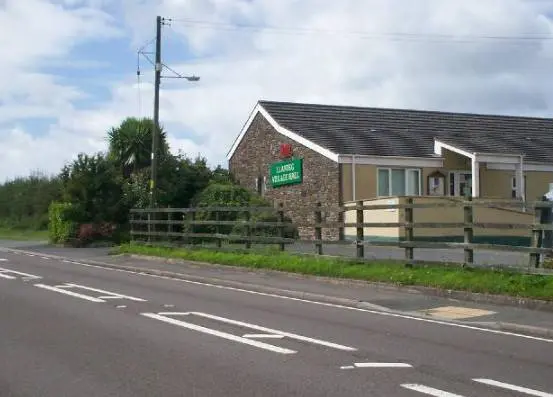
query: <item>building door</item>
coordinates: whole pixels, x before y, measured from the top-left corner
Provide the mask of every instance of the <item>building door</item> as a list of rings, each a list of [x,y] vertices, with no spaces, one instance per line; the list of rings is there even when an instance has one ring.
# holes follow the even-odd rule
[[[472,196],[472,173],[464,171],[454,171],[449,173],[449,196]]]

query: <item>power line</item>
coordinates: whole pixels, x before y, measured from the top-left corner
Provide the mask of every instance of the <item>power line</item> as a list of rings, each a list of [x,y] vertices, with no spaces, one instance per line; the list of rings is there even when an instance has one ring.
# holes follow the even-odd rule
[[[170,19],[170,21],[177,22],[187,26],[206,29],[231,31],[250,30],[284,34],[301,35],[317,34],[334,35],[340,34],[351,36],[357,36],[363,39],[386,39],[394,41],[434,41],[463,43],[472,43],[486,40],[490,41],[510,43],[525,43],[537,41],[549,41],[553,40],[553,35],[542,35],[533,34],[517,35],[463,35],[428,33],[398,32],[384,32],[352,30],[287,27],[271,25],[236,24],[212,21],[187,19]]]

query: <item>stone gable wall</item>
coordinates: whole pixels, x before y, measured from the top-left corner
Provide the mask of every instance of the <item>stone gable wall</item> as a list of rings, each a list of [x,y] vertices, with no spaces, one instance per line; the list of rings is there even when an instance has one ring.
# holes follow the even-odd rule
[[[286,213],[298,227],[301,239],[314,239],[314,228],[302,227],[302,224],[314,222],[314,210],[317,202],[321,202],[323,207],[337,207],[341,201],[340,192],[340,169],[339,164],[292,140],[277,132],[261,114],[257,114],[229,162],[229,170],[239,182],[240,185],[255,191],[256,187],[255,182],[257,177],[266,177],[266,189],[263,195],[274,203],[275,207],[282,202]],[[279,156],[280,145],[284,143],[292,144],[293,157],[303,158],[303,180],[301,184],[278,187],[273,189],[270,182],[269,171],[270,164],[281,160]],[[325,229],[323,231],[323,239],[337,240],[339,235],[339,229]],[[328,211],[323,214],[323,221],[338,221],[338,213],[334,211]]]

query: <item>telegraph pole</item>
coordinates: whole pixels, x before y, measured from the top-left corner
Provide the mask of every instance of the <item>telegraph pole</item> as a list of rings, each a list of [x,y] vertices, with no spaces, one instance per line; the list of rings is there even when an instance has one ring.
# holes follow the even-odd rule
[[[152,134],[151,173],[150,190],[151,188],[150,207],[155,208],[157,201],[157,172],[159,145],[159,134],[160,130],[159,119],[159,102],[162,65],[161,56],[161,29],[163,21],[161,16],[157,16],[156,23],[156,40],[155,63],[154,101],[154,114],[153,118],[154,126],[154,130]]]
[[[152,62],[145,52],[139,49],[138,54],[147,58],[149,62],[154,64],[155,71],[154,92],[154,113],[153,117],[154,129],[152,133],[152,142],[150,192],[150,208],[154,208],[157,204],[157,170],[159,161],[158,157],[160,153],[160,131],[161,131],[159,119],[160,93],[161,78],[168,78],[185,79],[191,82],[196,82],[200,80],[200,77],[194,75],[190,76],[185,76],[177,72],[162,62],[161,51],[161,34],[162,26],[170,23],[171,19],[162,18],[161,16],[157,16],[156,21],[156,36],[155,40],[156,44],[155,57],[155,62]],[[162,76],[162,71],[165,68],[174,74],[174,76]],[[140,75],[140,69],[136,72]]]

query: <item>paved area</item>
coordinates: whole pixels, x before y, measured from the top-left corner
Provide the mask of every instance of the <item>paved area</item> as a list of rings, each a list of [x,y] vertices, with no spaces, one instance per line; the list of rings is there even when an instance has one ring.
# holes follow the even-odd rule
[[[504,332],[406,315],[391,315],[386,311],[354,309],[223,287],[218,285],[163,278],[90,266],[86,259],[106,257],[100,250],[62,252],[76,260],[64,261],[37,251],[33,255],[0,251],[0,310],[8,320],[0,328],[0,395],[5,396],[296,396],[422,396],[455,397],[482,396],[530,396],[553,397],[553,380],[550,375],[553,364],[553,339]],[[399,305],[406,311],[437,309],[441,316],[471,321],[496,316],[545,316],[550,314],[499,307],[476,306],[410,294],[400,297],[397,292],[357,286],[322,283],[315,280],[255,273],[222,268],[190,266],[180,271],[210,272],[221,277],[235,277],[274,285],[272,279],[291,287],[317,288],[321,291],[331,290],[338,294],[366,294],[367,301]],[[137,266],[171,266],[174,272],[176,265],[128,258],[110,258]]]
[[[480,266],[527,267],[529,262],[529,255],[524,253],[482,250],[474,250],[474,264]],[[421,248],[414,250],[414,259],[420,261],[437,262],[460,263],[464,263],[464,251],[461,249],[425,249]],[[401,260],[405,259],[405,250],[401,248],[389,247],[365,246],[365,258],[370,259],[378,259]],[[356,249],[354,245],[329,245],[324,246],[324,254],[337,256],[356,257]],[[314,245],[303,243],[298,243],[288,246],[290,250],[303,253],[314,253],[315,249]]]

